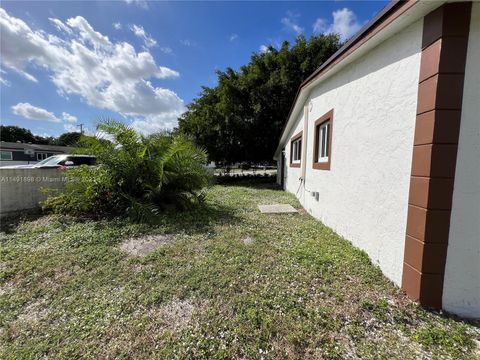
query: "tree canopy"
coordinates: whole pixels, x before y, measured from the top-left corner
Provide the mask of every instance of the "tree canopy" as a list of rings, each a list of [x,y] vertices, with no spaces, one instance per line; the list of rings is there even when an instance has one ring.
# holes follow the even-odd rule
[[[207,149],[211,161],[231,163],[243,161],[256,163],[271,162],[284,123],[291,107],[296,93],[301,83],[339,48],[341,44],[336,34],[313,36],[307,40],[303,35],[297,37],[293,46],[285,40],[279,49],[270,46],[266,52],[252,54],[250,62],[237,71],[231,68],[217,72],[218,82],[216,87],[203,87],[199,97],[193,100],[179,120],[179,131],[192,137],[197,144]]]
[[[16,126],[12,126],[0,125],[0,140],[8,142],[16,142],[18,141],[26,143],[31,143],[47,145],[48,144],[52,144],[56,140],[52,137],[44,137],[32,134],[32,133],[29,129],[23,128]]]
[[[46,145],[73,146],[80,140],[81,134],[76,132],[68,132],[61,135],[57,138],[53,137],[43,137],[38,135],[34,135],[29,129],[23,128],[17,126],[9,125],[0,125],[0,141],[11,142],[15,142],[19,141],[24,143],[28,143]]]
[[[75,146],[80,139],[81,135],[79,132],[68,132],[59,136],[55,141],[55,145],[66,146]]]

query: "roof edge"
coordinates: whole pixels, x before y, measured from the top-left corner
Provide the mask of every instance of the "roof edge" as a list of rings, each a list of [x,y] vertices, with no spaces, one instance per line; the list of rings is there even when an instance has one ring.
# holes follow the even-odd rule
[[[279,145],[273,158],[277,158],[284,133],[288,124],[300,94],[304,88],[311,84],[319,76],[325,73],[355,50],[360,47],[363,43],[381,30],[383,25],[387,25],[404,13],[407,10],[420,1],[418,0],[393,0],[381,10],[336,52],[329,58],[316,70],[302,82],[298,89],[295,97],[281,132],[279,141]]]
[[[316,70],[308,77],[304,80],[300,86],[301,88],[309,84],[320,73],[350,48],[368,35],[371,30],[375,29],[378,25],[382,24],[385,19],[400,6],[410,3],[412,5],[419,0],[393,0],[385,6],[352,37],[338,50],[329,58]],[[399,12],[398,16],[402,14]]]

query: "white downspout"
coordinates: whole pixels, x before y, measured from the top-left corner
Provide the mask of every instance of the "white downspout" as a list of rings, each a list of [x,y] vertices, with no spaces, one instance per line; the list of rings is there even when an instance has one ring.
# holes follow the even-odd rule
[[[307,153],[308,131],[308,114],[309,112],[308,105],[304,105],[304,124],[303,128],[302,145],[302,151],[301,172],[301,180],[303,183],[304,189],[305,191],[306,164],[307,160]]]

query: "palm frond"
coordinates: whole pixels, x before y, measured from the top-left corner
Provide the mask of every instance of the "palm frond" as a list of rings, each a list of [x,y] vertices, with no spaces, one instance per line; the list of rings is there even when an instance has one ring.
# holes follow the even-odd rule
[[[189,139],[166,132],[145,136],[136,133],[132,127],[113,119],[105,118],[97,125],[98,136],[82,136],[80,141],[82,151],[96,155],[98,164],[108,176],[108,186],[98,188],[110,194],[118,194],[122,200],[116,202],[116,206],[126,206],[122,209],[131,217],[135,219],[145,219],[158,213],[159,209],[174,205],[183,208],[187,208],[204,200],[204,194],[203,189],[211,184],[212,176],[205,166],[208,158],[206,151],[198,147]],[[100,201],[111,198],[111,195],[95,194]],[[83,197],[83,203],[89,210],[95,211]]]

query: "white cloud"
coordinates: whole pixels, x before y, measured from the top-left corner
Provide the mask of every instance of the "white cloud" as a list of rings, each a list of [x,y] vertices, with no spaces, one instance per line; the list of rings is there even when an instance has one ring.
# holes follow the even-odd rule
[[[70,123],[74,123],[78,121],[77,117],[70,114],[66,112],[63,112],[62,115],[63,120]]]
[[[265,52],[269,51],[269,47],[266,45],[262,44],[259,48],[259,49],[261,53],[267,53]]]
[[[160,50],[161,51],[166,54],[172,54],[173,52],[173,50],[169,47],[161,47]]]
[[[347,8],[343,8],[335,11],[332,14],[333,19],[333,23],[329,23],[326,19],[318,18],[313,25],[313,31],[317,33],[335,33],[339,35],[341,41],[345,41],[356,33],[360,29],[362,25],[358,21],[357,17],[353,11]]]
[[[182,111],[165,114],[148,116],[142,119],[134,119],[131,125],[137,131],[143,134],[149,134],[163,130],[170,130],[174,128],[177,124],[177,119],[182,113]]]
[[[50,112],[45,109],[34,106],[29,103],[19,103],[11,107],[12,111],[14,114],[28,119],[46,121],[56,123],[61,123],[63,121],[53,114],[55,113]],[[70,114],[66,112],[62,112],[62,118],[64,122],[63,126],[66,131],[71,132],[77,131],[76,126],[74,125],[77,121],[77,117]]]
[[[11,83],[7,80],[1,77],[0,78],[0,83],[3,85],[8,87],[11,86]]]
[[[322,33],[327,32],[328,27],[329,29],[329,24],[327,20],[323,18],[317,18],[313,25],[313,32],[318,33]]]
[[[80,16],[76,16],[67,20],[67,24],[72,28],[78,30],[81,38],[83,39],[85,43],[89,43],[97,49],[107,48],[112,45],[107,36],[105,36],[100,33],[95,31],[85,18]]]
[[[298,18],[301,16],[297,13],[293,13],[295,12],[287,11],[287,16],[281,19],[281,23],[288,29],[294,32],[298,35],[300,35],[304,30],[305,29],[298,25]]]
[[[41,31],[34,31],[22,20],[9,15],[4,9],[0,8],[0,23],[2,56],[1,61],[5,69],[13,70],[30,80],[36,81],[34,76],[26,72],[27,66],[33,64],[48,71],[51,79],[62,96],[79,95],[88,105],[117,112],[125,116],[129,116],[147,121],[151,120],[155,122],[159,119],[166,119],[185,110],[184,103],[173,91],[153,85],[150,79],[174,78],[179,76],[178,72],[166,67],[158,66],[148,50],[137,52],[133,46],[126,42],[111,42],[108,37],[94,30],[87,20],[79,16],[67,20],[66,24],[73,34],[61,38]]]
[[[187,39],[182,39],[184,40],[180,40],[180,43],[185,46],[190,47],[188,46],[193,46],[193,42],[191,40]]]
[[[51,122],[58,123],[62,121],[57,118],[54,114],[42,108],[34,106],[29,103],[19,103],[11,107],[12,111],[15,115],[21,116],[28,119],[37,120],[43,120]]]
[[[60,20],[55,18],[49,18],[49,21],[56,27],[58,31],[62,32],[62,31],[68,34],[71,34],[72,32],[73,31]]]
[[[5,86],[9,86],[12,84],[7,80],[5,79],[0,75],[0,83],[4,85]],[[0,74],[5,74],[7,73],[4,70],[0,69]]]
[[[115,29],[118,30],[122,29],[122,24],[120,22],[116,22],[112,24]]]
[[[124,0],[128,5],[133,4],[143,9],[148,9],[148,5],[146,0]]]
[[[151,36],[147,34],[142,26],[134,24],[130,26],[130,30],[139,38],[143,40],[146,47],[148,48],[156,46],[157,44],[156,40],[151,37]]]
[[[234,33],[235,34],[231,34],[229,38],[229,41],[232,42],[239,38],[239,35]]]
[[[72,124],[64,124],[64,130],[68,132],[77,132],[78,130],[76,126]]]

